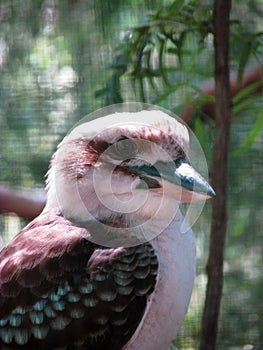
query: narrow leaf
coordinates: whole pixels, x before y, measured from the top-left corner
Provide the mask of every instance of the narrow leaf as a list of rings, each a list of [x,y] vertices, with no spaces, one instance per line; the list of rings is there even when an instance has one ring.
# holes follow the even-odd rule
[[[247,135],[241,146],[239,147],[230,154],[234,157],[238,156],[243,153],[249,150],[251,147],[253,143],[259,134],[263,126],[263,111],[260,111],[255,122]]]
[[[251,94],[253,94],[261,85],[262,87],[262,82],[260,81],[261,82],[256,82],[252,84],[249,85],[241,90],[233,97],[232,101],[234,105],[235,105],[244,98]]]
[[[211,163],[210,162],[212,158],[212,148],[209,141],[208,136],[205,130],[205,128],[203,124],[198,117],[197,119],[196,117],[194,124],[194,130],[197,137],[203,149],[209,163]]]

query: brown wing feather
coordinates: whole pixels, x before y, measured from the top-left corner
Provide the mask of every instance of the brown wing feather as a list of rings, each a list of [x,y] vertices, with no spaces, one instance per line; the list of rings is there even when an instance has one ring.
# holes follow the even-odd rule
[[[35,220],[16,236],[0,254],[0,349],[87,349],[91,350],[108,349],[120,349],[130,338],[139,324],[146,306],[147,299],[154,289],[158,265],[157,258],[151,245],[145,244],[130,248],[119,247],[115,249],[96,246],[84,238],[82,229],[73,226],[70,222],[59,216],[48,214],[43,214]]]

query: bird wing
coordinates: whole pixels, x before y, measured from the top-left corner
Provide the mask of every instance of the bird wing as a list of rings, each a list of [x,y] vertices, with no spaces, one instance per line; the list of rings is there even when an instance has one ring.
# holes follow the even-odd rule
[[[158,267],[158,261],[153,248],[149,243],[129,248],[108,248],[97,246],[83,237],[82,229],[76,227],[62,217],[52,214],[42,214],[17,235],[0,253],[0,349],[87,349],[91,350],[108,349],[120,349],[131,338],[143,316],[148,299],[154,289]]]

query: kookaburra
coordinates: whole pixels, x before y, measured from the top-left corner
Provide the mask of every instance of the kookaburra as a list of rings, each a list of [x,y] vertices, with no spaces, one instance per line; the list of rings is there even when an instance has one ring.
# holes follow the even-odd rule
[[[0,349],[26,349],[115,350],[119,349],[134,350],[165,350],[177,332],[185,316],[193,286],[195,265],[195,244],[191,229],[181,230],[184,219],[178,208],[178,203],[203,200],[214,195],[212,188],[191,166],[187,160],[189,138],[187,128],[173,118],[159,110],[132,113],[116,113],[79,125],[62,141],[52,159],[47,181],[47,203],[43,212],[23,229],[0,253]]]

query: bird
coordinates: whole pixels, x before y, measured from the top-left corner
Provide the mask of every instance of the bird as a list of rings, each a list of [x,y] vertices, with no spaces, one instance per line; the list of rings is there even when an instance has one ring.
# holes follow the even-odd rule
[[[212,198],[215,194],[211,186],[190,164],[188,155],[189,149],[189,135],[186,126],[161,110],[142,110],[137,112],[116,112],[78,125],[62,140],[52,158],[47,175],[47,203],[42,213],[31,222],[8,243],[0,253],[0,350],[37,349],[98,350],[102,349],[149,350],[166,350],[178,331],[187,311],[195,277],[195,240],[190,226],[183,232],[181,228],[185,220],[179,208],[181,202],[201,201]]]

